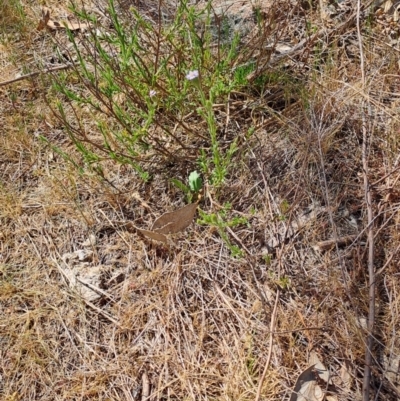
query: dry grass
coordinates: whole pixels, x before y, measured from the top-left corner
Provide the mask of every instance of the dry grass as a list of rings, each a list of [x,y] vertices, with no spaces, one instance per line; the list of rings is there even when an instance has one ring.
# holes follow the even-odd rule
[[[249,224],[234,228],[229,240],[250,251],[242,258],[234,260],[215,229],[194,224],[168,248],[151,242],[123,229],[120,222],[129,220],[148,228],[155,217],[184,205],[183,193],[170,184],[163,169],[146,185],[129,169],[108,162],[105,176],[118,190],[92,174],[81,174],[37,138],[41,134],[78,158],[57,121],[49,113],[41,95],[49,90],[42,81],[23,81],[0,88],[0,394],[2,400],[254,400],[270,349],[271,358],[261,390],[261,400],[288,400],[298,374],[306,368],[310,351],[315,349],[333,376],[331,391],[340,400],[361,400],[366,334],[363,329],[368,312],[368,286],[366,240],[366,209],[362,176],[360,104],[367,103],[369,179],[372,183],[377,304],[372,391],[378,401],[399,399],[400,322],[399,241],[400,213],[398,45],[388,47],[385,26],[393,26],[391,15],[376,11],[373,23],[365,25],[365,55],[368,91],[361,93],[360,64],[354,25],[333,37],[321,39],[317,52],[311,48],[286,63],[285,70],[292,79],[290,86],[274,85],[268,94],[233,94],[228,128],[238,136],[246,132],[252,122],[258,127],[251,138],[243,141],[226,185],[219,190],[217,203],[213,192],[200,204],[201,210],[214,211],[224,202],[232,203],[231,215],[246,217]],[[40,47],[48,38],[30,29],[24,32],[24,44],[4,43],[0,63],[5,79],[12,78],[17,66],[33,70],[37,55],[51,52]],[[102,297],[90,303],[69,286],[64,274],[66,254],[86,250],[85,270],[99,268]],[[329,28],[329,21],[321,21],[319,9],[306,9],[289,15],[292,35],[305,29],[303,17],[317,29]],[[334,239],[334,231],[338,237],[353,235],[354,241],[320,250],[320,242]],[[40,11],[28,2],[22,2],[30,26],[35,28]],[[272,344],[269,340],[271,317],[277,292],[279,296]],[[8,9],[3,29],[9,32],[16,14]],[[186,165],[165,168],[184,179]],[[312,205],[317,212],[314,218],[301,218]],[[221,124],[226,124],[226,109],[221,109]]]

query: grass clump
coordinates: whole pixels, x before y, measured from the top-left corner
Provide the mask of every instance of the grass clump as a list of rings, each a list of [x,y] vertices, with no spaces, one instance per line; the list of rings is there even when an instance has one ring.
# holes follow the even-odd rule
[[[0,3],[0,43],[7,43],[12,36],[8,36],[13,34],[20,33],[25,29],[26,17],[21,0],[8,0]]]

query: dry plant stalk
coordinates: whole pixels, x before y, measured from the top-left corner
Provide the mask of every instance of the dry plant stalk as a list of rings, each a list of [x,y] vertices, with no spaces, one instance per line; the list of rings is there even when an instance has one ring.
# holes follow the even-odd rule
[[[367,328],[367,334],[365,354],[365,361],[363,385],[362,391],[363,393],[363,401],[369,401],[370,397],[371,375],[371,369],[373,361],[372,351],[374,342],[375,306],[375,288],[376,282],[374,264],[374,234],[373,227],[374,218],[372,208],[372,201],[371,190],[368,176],[367,143],[368,137],[367,133],[366,120],[364,109],[364,102],[363,100],[361,106],[362,128],[362,155],[363,175],[365,199],[367,210],[367,219],[368,229],[367,233],[368,241],[368,264],[369,286],[369,308]],[[366,84],[363,47],[363,43],[360,24],[361,0],[357,0],[357,32],[360,55],[360,65],[363,91],[365,91]]]
[[[23,75],[19,77],[9,80],[1,82],[0,83],[0,87],[8,85],[17,82],[27,79],[33,78],[40,75],[39,74],[56,72],[64,70],[71,68],[74,64],[65,64],[67,65],[62,65],[57,67],[47,68],[42,71],[35,71],[31,73]]]

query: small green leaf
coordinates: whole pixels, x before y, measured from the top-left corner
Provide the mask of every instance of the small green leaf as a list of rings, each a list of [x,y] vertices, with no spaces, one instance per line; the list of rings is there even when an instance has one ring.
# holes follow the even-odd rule
[[[186,194],[188,194],[190,191],[188,187],[183,183],[179,180],[174,178],[170,180],[177,188],[181,190]]]
[[[194,192],[198,192],[201,190],[202,186],[202,181],[201,176],[196,172],[198,171],[194,171],[190,173],[188,181],[189,181],[189,185],[190,189]]]

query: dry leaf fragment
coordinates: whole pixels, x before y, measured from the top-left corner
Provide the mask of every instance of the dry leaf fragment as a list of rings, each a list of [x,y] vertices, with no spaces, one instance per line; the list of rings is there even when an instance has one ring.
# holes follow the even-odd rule
[[[46,27],[48,22],[50,19],[50,10],[48,9],[43,9],[42,12],[42,18],[39,22],[39,24],[37,28],[38,31],[42,30]]]
[[[332,382],[329,376],[329,372],[322,362],[321,362],[316,353],[312,350],[309,360],[310,366],[305,371],[300,374],[298,378],[291,396],[290,401],[320,401],[324,400],[337,401],[336,395],[325,395],[323,390],[318,383],[318,380],[322,380],[328,384]]]
[[[50,19],[50,9],[44,8],[42,12],[43,17],[39,22],[37,29],[39,31],[47,27],[52,30],[61,29],[68,29],[72,31],[79,30],[83,30],[87,29],[91,25],[84,23],[72,23],[67,20],[63,20],[59,22]]]
[[[150,381],[148,376],[146,372],[144,372],[142,376],[142,401],[148,400],[150,393]]]
[[[66,29],[66,28],[72,31],[79,30],[85,30],[89,28],[89,24],[81,23],[72,23],[67,20],[63,20],[60,22],[49,20],[46,26],[51,29],[53,30],[60,29]]]
[[[389,13],[393,6],[393,1],[391,0],[386,0],[384,3],[384,13]]]
[[[151,239],[165,243],[167,243],[167,238],[164,234],[148,230],[141,229],[137,228],[138,232],[139,232],[146,237],[150,238]]]
[[[166,213],[159,217],[154,223],[151,229],[156,232],[162,234],[173,234],[182,231],[190,225],[193,220],[197,207],[198,203],[192,203],[181,208],[173,212]]]
[[[346,361],[345,361],[340,370],[340,376],[342,383],[342,388],[346,390],[344,391],[350,392],[352,379],[351,375],[349,371],[350,367],[350,363]],[[399,357],[399,361],[400,363],[400,359]],[[400,365],[400,364],[398,365],[399,367]]]
[[[322,401],[324,398],[324,392],[318,384],[316,378],[315,367],[316,366],[312,365],[300,374],[297,380],[293,391],[290,398],[290,401]]]
[[[316,374],[320,377],[320,379],[326,382],[326,383],[330,383],[331,382],[329,372],[322,362],[320,360],[316,352],[315,351],[311,351],[309,360],[309,364],[313,366],[314,366],[314,370]]]
[[[166,234],[173,234],[181,231],[188,227],[193,220],[197,207],[198,203],[192,203],[182,208],[170,213],[165,213],[154,222],[151,230],[140,229],[132,224],[132,223],[128,225],[131,226],[141,234],[146,237],[154,240],[162,242],[166,244],[167,240]]]

